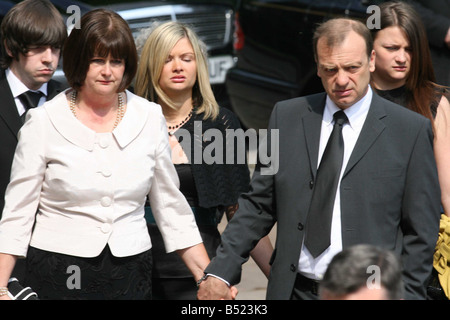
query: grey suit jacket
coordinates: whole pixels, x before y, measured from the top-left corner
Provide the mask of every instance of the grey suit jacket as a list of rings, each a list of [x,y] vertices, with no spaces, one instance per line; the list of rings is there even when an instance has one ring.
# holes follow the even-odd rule
[[[341,197],[341,215],[343,248],[360,243],[368,243],[393,250],[401,256],[404,266],[405,298],[424,298],[426,281],[432,269],[432,257],[438,233],[440,213],[440,191],[432,146],[433,138],[430,121],[420,115],[388,101],[374,94],[368,115],[343,176],[340,189]],[[267,291],[267,299],[289,299],[293,290],[307,215],[316,175],[321,124],[326,95],[323,93],[280,102],[275,106],[268,129],[279,129],[279,171],[274,175],[261,175],[258,165],[252,180],[250,192],[241,196],[238,210],[222,235],[222,242],[215,257],[205,272],[215,274],[235,284],[240,281],[241,266],[248,258],[249,253],[258,241],[277,223],[277,236]]]
[[[0,97],[1,101],[0,108],[0,134],[1,138],[0,159],[0,217],[1,217],[4,205],[4,196],[6,188],[9,182],[12,162],[17,143],[18,142],[17,135],[22,125],[22,123],[12,93],[5,75],[5,70],[0,70]],[[48,93],[47,100],[51,99],[63,90],[63,89],[59,82],[50,80],[48,84]]]

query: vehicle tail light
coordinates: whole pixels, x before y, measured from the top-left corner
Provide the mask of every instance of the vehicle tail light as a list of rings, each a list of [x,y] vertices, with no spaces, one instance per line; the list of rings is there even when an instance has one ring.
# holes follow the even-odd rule
[[[237,13],[235,14],[234,29],[234,35],[233,33],[234,41],[233,46],[235,50],[239,50],[243,49],[245,41],[245,37],[241,26],[239,20],[239,13]]]

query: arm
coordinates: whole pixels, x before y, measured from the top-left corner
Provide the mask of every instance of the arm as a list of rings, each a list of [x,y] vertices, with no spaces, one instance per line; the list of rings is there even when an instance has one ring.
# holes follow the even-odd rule
[[[433,256],[439,230],[440,206],[440,190],[433,150],[433,134],[429,120],[416,124],[422,126],[417,133],[415,144],[410,155],[410,160],[407,168],[405,186],[402,203],[402,217],[400,224],[403,235],[403,243],[401,256],[403,264],[403,274],[405,285],[405,299],[425,299],[426,293],[426,283],[431,273]]]
[[[259,163],[256,167],[251,184],[250,191],[240,196],[239,203],[239,208],[235,215],[229,222],[225,230],[222,234],[222,241],[217,251],[217,255],[206,268],[205,272],[221,278],[231,285],[239,283],[242,269],[242,264],[248,260],[250,253],[259,241],[269,233],[276,221],[276,213],[274,201],[275,194],[274,185],[274,175],[265,175],[260,173],[263,165]],[[206,281],[200,286],[198,294],[199,299],[209,298],[216,299],[229,291],[227,284],[216,278],[208,277]],[[267,140],[261,142],[270,144],[270,129],[276,127],[276,107],[275,107],[266,139]],[[267,150],[271,150],[269,145]]]
[[[266,277],[268,278],[270,273],[270,265],[269,261],[273,252],[273,247],[271,242],[269,236],[266,236],[260,240],[256,246],[250,253],[250,255]],[[231,206],[226,209],[226,213],[228,221],[233,217],[238,208],[237,203],[235,206]]]
[[[16,262],[17,257],[13,256],[14,255],[0,253],[0,287],[7,287],[9,278],[10,278],[12,272]],[[10,299],[7,294],[3,296],[0,296],[0,300],[10,300]]]
[[[177,250],[177,252],[183,260],[193,275],[197,282],[203,275],[206,268],[210,261],[203,244],[202,243],[183,249]]]
[[[445,214],[450,217],[450,167],[448,164],[450,157],[450,104],[446,97],[442,97],[441,101],[438,107],[434,125],[435,126],[434,149],[441,191],[441,202]]]

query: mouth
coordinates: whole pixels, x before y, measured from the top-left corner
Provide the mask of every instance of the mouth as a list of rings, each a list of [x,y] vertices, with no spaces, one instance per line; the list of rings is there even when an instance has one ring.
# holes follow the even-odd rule
[[[103,85],[108,85],[113,83],[113,81],[105,80],[98,80],[99,83]]]
[[[344,90],[335,90],[333,91],[336,97],[341,98],[347,97],[350,96],[353,90],[351,89],[346,89]]]
[[[183,82],[187,79],[183,76],[175,76],[171,78],[170,78],[172,82],[178,83]]]
[[[393,69],[399,72],[404,72],[408,69],[407,68],[406,66],[397,66],[393,67]]]
[[[41,69],[38,71],[42,74],[53,74],[55,70],[50,68],[43,68],[45,69]]]

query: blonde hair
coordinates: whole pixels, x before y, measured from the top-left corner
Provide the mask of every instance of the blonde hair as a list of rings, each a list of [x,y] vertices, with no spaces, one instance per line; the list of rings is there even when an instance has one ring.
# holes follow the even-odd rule
[[[206,47],[193,31],[188,27],[178,22],[171,21],[151,27],[151,30],[143,30],[141,35],[145,36],[151,31],[144,44],[141,46],[142,37],[136,38],[136,44],[140,53],[139,66],[135,82],[135,93],[138,95],[155,102],[161,101],[174,109],[174,104],[164,91],[160,88],[159,81],[165,62],[171,51],[180,39],[187,38],[190,42],[193,48],[197,65],[197,80],[192,91],[192,99],[197,114],[204,113],[204,119],[210,118],[215,119],[219,112],[219,107],[212,91],[210,84],[207,60]]]

